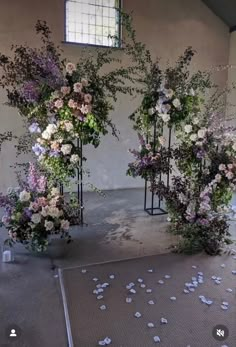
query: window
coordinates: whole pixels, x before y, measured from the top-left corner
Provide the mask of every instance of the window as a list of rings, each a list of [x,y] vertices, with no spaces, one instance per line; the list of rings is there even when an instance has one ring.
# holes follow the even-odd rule
[[[120,29],[121,25],[120,20],[120,6],[121,0],[66,0],[65,4],[66,18],[66,41],[69,42],[87,44],[103,46],[118,47],[120,43],[108,36],[117,36],[120,40]]]

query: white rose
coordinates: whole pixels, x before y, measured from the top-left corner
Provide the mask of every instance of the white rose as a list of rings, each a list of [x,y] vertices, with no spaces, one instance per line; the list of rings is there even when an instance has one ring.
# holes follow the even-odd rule
[[[54,223],[51,221],[47,221],[46,219],[44,226],[45,224],[46,231],[51,231],[54,227]]]
[[[224,164],[220,164],[219,166],[219,170],[222,171],[223,171],[227,168],[226,167]]]
[[[175,108],[179,109],[181,106],[180,100],[176,98],[176,99],[173,100],[173,104]]]
[[[49,208],[49,212],[48,213],[51,217],[56,218],[58,218],[60,214],[60,212],[58,208],[54,206],[50,206]]]
[[[186,133],[188,133],[189,134],[192,130],[192,126],[188,124],[186,125],[185,125],[184,129]]]
[[[52,196],[56,196],[60,194],[59,189],[57,187],[53,187],[51,190],[51,194]]]
[[[207,130],[206,128],[203,128],[199,130],[198,133],[198,138],[203,139],[205,137]]]
[[[228,164],[227,166],[229,170],[232,170],[234,167],[234,165],[232,164]]]
[[[45,206],[47,207],[42,207],[41,215],[44,217],[47,217],[49,214],[49,206]]]
[[[167,123],[170,119],[170,115],[165,113],[161,114],[160,115],[161,119],[162,117],[163,122]]]
[[[69,122],[65,122],[65,128],[67,132],[69,132],[73,130],[73,128],[74,128],[72,123],[68,121]]]
[[[149,116],[150,115],[153,115],[155,113],[155,109],[154,108],[150,108],[148,111]]]
[[[20,200],[20,201],[25,202],[29,201],[31,196],[32,195],[28,192],[24,190],[25,191],[20,192],[19,196]]]
[[[230,170],[229,172],[227,172],[226,176],[229,180],[233,179],[234,175]]]
[[[70,161],[73,165],[74,164],[78,163],[80,158],[79,155],[75,154],[73,154],[70,159]]]
[[[47,132],[51,135],[55,133],[56,133],[57,129],[57,126],[54,124],[49,124],[46,129],[46,133]]]
[[[199,120],[196,116],[196,118],[193,118],[193,123],[194,125],[198,125],[199,124]]]
[[[66,145],[62,145],[61,150],[64,155],[66,155],[70,154],[72,149],[72,145],[68,144],[64,144]]]
[[[194,142],[197,141],[197,135],[196,134],[192,134],[190,137],[190,140]]]
[[[235,142],[232,147],[235,152],[236,150],[236,142]]]
[[[70,226],[70,224],[68,220],[62,220],[61,223],[61,229],[66,230],[68,230]]]
[[[36,213],[31,216],[31,221],[35,224],[39,224],[41,221],[41,215],[38,213]]]
[[[47,130],[43,131],[42,136],[43,139],[48,140],[51,138],[51,134],[47,131],[45,131]]]

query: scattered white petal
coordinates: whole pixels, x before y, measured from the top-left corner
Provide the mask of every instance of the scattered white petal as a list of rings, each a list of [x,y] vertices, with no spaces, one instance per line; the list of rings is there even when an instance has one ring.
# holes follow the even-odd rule
[[[148,271],[149,273],[153,273],[153,269],[149,269]]]
[[[105,305],[101,305],[100,308],[100,310],[106,310],[106,306]]]
[[[211,300],[206,300],[205,304],[206,303],[208,305],[212,305],[213,303],[213,301]]]
[[[221,277],[217,277],[216,279],[217,281],[221,281],[223,279]]]
[[[170,297],[170,300],[175,301],[176,301],[176,297],[172,296],[174,297]]]
[[[221,267],[224,268],[227,266],[225,264],[221,264]]]
[[[109,283],[103,283],[102,286],[102,288],[105,288],[109,286]]]
[[[146,285],[142,283],[140,286],[141,288],[145,288],[146,286]]]
[[[54,278],[58,278],[58,274],[56,274],[55,273]]]
[[[106,342],[102,340],[98,342],[99,346],[106,346]]]
[[[161,324],[167,324],[168,322],[166,318],[161,318]]]
[[[97,284],[96,287],[97,288],[101,288],[103,286],[101,284]]]
[[[130,293],[135,294],[136,294],[136,290],[132,288],[131,290],[130,288]]]
[[[113,274],[109,275],[110,280],[111,279],[114,279],[116,277],[114,276],[116,275]]]
[[[222,305],[227,306],[229,305],[229,303],[224,301],[223,303],[222,301]]]
[[[153,323],[150,322],[146,325],[150,328],[154,328],[155,327]]]
[[[236,270],[233,270],[232,273],[234,275],[236,275]]]
[[[193,281],[193,283],[192,283],[195,288],[199,286],[197,285],[202,282]]]
[[[226,289],[227,292],[232,293],[234,291],[230,288]]]
[[[139,278],[138,279],[137,281],[140,283],[143,283],[143,279]]]
[[[190,293],[189,290],[185,289],[184,290],[183,292],[186,294],[189,294]]]
[[[222,305],[221,304],[221,308],[224,310],[228,310],[228,306]]]
[[[215,284],[220,285],[221,283],[221,281],[217,280],[215,280]]]
[[[154,305],[155,304],[153,300],[149,300],[151,301],[148,301],[149,306],[150,305]]]
[[[111,344],[112,340],[108,337],[107,336],[104,340],[104,341],[106,344],[107,345]]]
[[[140,312],[137,312],[133,315],[137,318],[140,318],[142,316]]]
[[[198,267],[195,265],[193,265],[192,268],[195,269]]]
[[[203,276],[203,273],[202,272],[198,272],[199,277],[200,276]]]
[[[163,280],[159,280],[158,283],[160,284],[164,284],[164,281]]]
[[[104,296],[100,295],[98,296],[97,297],[98,301],[99,300],[103,299],[103,297]]]
[[[127,297],[126,299],[126,303],[131,303],[132,302],[132,298]]]
[[[191,292],[195,292],[195,289],[193,288],[189,288],[190,293]]]
[[[100,293],[104,292],[104,289],[102,288],[100,288],[96,290],[98,291],[96,292]]]
[[[98,278],[93,278],[93,281],[96,282],[98,281]]]
[[[192,277],[192,281],[197,281],[197,278],[196,277]]]
[[[165,277],[164,275],[165,279],[170,279],[172,277],[169,275],[165,275]]]
[[[216,280],[218,278],[215,276],[210,277],[213,279],[211,280]]]
[[[152,293],[152,289],[148,289],[147,288],[146,293]]]
[[[82,273],[84,274],[88,272],[87,271],[86,269],[82,269],[81,272]]]
[[[99,294],[98,290],[93,290],[93,294],[99,295],[97,294]]]
[[[220,347],[229,347],[227,345],[223,345]]]
[[[161,341],[159,336],[154,336],[153,339],[155,343],[159,343]]]

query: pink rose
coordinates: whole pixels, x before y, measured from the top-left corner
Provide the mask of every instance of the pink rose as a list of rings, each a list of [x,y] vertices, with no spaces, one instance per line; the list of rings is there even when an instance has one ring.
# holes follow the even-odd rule
[[[67,86],[63,86],[62,88],[61,86],[61,91],[63,95],[65,95],[69,94],[71,89],[69,89],[71,88]]]
[[[75,64],[71,63],[67,63],[66,68],[66,72],[71,75],[76,69],[76,68]]]
[[[80,111],[84,114],[87,114],[91,112],[91,108],[92,109],[90,105],[83,105],[80,107]]]
[[[84,101],[87,103],[91,103],[92,99],[92,96],[89,94],[85,94],[84,97]]]
[[[88,84],[89,84],[87,79],[83,78],[82,77],[81,82],[84,87],[88,86]]]
[[[60,109],[61,108],[63,107],[63,100],[61,99],[57,99],[59,100],[56,100],[54,104],[56,108]]]
[[[75,92],[80,93],[81,92],[83,87],[82,83],[78,82],[76,83],[75,83],[73,87],[74,91]]]
[[[47,205],[47,201],[45,197],[39,197],[37,200],[38,205],[41,207],[43,207]]]
[[[68,106],[73,109],[76,109],[77,107],[77,103],[72,99],[70,99],[68,103]]]

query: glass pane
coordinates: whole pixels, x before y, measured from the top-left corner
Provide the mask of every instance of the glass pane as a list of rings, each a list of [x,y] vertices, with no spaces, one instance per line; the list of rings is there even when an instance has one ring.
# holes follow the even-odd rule
[[[119,29],[119,14],[115,7],[120,2],[116,0],[66,0],[66,40],[70,41],[108,46],[113,46],[117,44],[113,41],[115,40],[108,39],[109,34],[110,36],[118,35]]]

